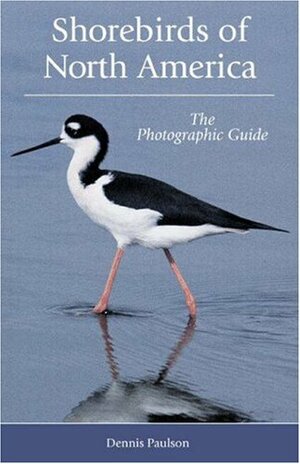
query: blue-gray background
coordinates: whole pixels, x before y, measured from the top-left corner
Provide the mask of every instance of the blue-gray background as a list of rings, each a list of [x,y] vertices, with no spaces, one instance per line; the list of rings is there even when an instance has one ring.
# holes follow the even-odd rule
[[[97,318],[90,317],[88,308],[96,301],[103,287],[115,247],[113,239],[86,218],[73,202],[64,177],[71,154],[65,147],[55,147],[43,152],[14,159],[9,158],[10,153],[58,136],[65,117],[77,112],[89,114],[102,122],[110,134],[110,152],[104,167],[142,173],[165,180],[194,195],[244,216],[290,230],[290,235],[267,232],[253,232],[249,235],[213,237],[175,249],[174,253],[199,303],[199,317],[193,338],[167,377],[174,391],[190,393],[190,398],[204,398],[214,405],[222,405],[260,421],[295,421],[297,412],[297,312],[296,307],[297,273],[297,147],[296,44],[297,2],[71,2],[4,2],[3,8],[3,121],[2,170],[3,214],[3,298],[2,315],[3,421],[60,421],[96,389],[112,388]],[[148,388],[133,401],[119,390],[119,404],[107,399],[96,405],[96,420],[140,420],[130,413],[139,405],[140,410],[159,410],[167,416],[174,406],[176,395],[168,404],[161,389],[160,404],[148,384],[157,374],[186,325],[187,314],[183,299],[162,252],[131,248],[125,257],[111,300],[111,308],[135,317],[110,316],[108,323],[123,381],[137,388],[141,379]],[[220,51],[228,60],[238,58],[255,60],[258,80],[90,80],[43,79],[45,54],[69,53],[76,59],[98,59],[114,50],[121,59],[126,58],[131,75],[148,51],[158,61],[164,59],[213,60]],[[51,41],[52,22],[56,17],[76,15],[79,22],[86,24],[130,23],[138,14],[149,24],[159,15],[167,22],[182,24],[188,15],[193,15],[196,22],[209,24],[211,39],[205,44],[55,44]],[[229,142],[180,145],[136,142],[138,127],[150,126],[155,129],[191,130],[189,114],[196,111],[216,116],[219,129],[262,127],[271,134],[266,143],[237,143]],[[94,98],[46,99],[24,98],[23,93],[275,93],[275,98],[101,99]],[[238,24],[244,15],[252,15],[247,43],[224,44],[212,37],[224,23]],[[83,406],[76,409],[78,420],[90,420],[91,411]],[[128,404],[126,413],[119,405]]]

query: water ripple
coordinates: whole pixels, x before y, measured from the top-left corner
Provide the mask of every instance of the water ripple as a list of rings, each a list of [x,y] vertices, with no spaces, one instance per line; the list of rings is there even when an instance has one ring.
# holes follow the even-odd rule
[[[84,317],[93,317],[93,318],[101,316],[97,314],[93,313],[93,309],[94,305],[90,303],[86,303],[75,303],[63,305],[56,305],[48,307],[47,310],[51,313],[62,315],[65,315],[69,317],[81,318]],[[144,311],[140,312],[121,307],[117,309],[108,309],[103,315],[110,317],[114,316],[129,317],[150,317],[153,313],[149,311]]]

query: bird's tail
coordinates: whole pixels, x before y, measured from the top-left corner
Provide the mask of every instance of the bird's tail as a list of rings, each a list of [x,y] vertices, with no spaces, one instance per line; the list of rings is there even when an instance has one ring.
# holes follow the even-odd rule
[[[287,230],[275,227],[265,224],[257,222],[251,221],[249,221],[248,225],[247,223],[247,228],[252,229],[268,230],[281,232],[288,233],[290,232]]]

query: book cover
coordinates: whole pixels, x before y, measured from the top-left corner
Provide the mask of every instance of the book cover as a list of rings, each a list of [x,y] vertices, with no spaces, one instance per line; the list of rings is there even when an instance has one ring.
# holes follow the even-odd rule
[[[2,307],[2,462],[297,462],[297,326],[297,26],[298,6],[296,1],[197,1],[172,0],[46,1],[2,1],[2,262],[3,278]]]

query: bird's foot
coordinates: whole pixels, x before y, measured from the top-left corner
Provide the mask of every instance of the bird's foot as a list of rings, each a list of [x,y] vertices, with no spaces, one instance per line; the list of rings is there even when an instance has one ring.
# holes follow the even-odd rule
[[[98,314],[102,314],[106,312],[107,310],[108,303],[108,299],[104,298],[101,298],[97,304],[93,309],[93,313]]]
[[[186,303],[191,317],[195,318],[197,313],[197,306],[195,298],[194,299],[193,295],[190,294],[186,296]]]

